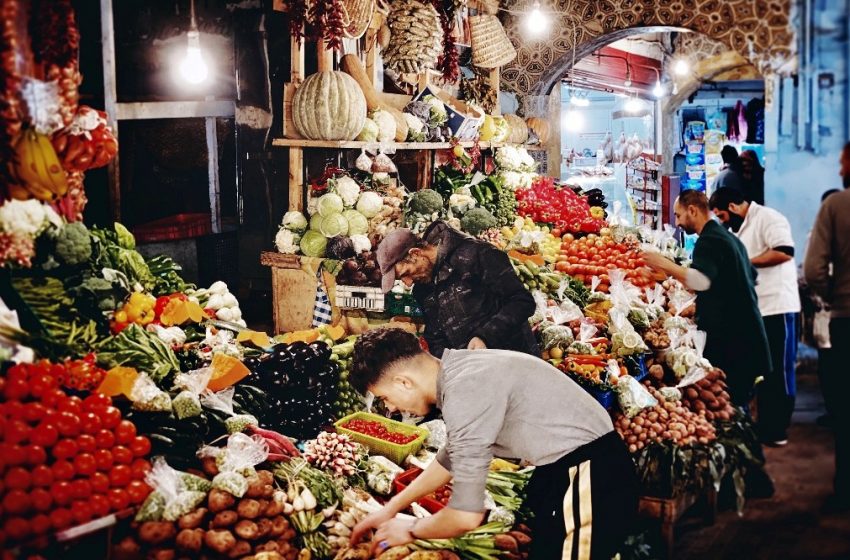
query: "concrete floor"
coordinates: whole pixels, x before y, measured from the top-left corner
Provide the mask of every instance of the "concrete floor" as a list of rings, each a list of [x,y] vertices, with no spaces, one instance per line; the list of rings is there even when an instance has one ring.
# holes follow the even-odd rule
[[[719,512],[715,525],[704,527],[696,517],[683,519],[677,528],[674,558],[682,559],[850,559],[850,513],[839,515],[825,515],[820,512],[824,502],[831,492],[834,469],[833,439],[830,430],[816,425],[815,420],[823,411],[823,404],[816,378],[811,367],[802,367],[798,376],[798,396],[788,445],[782,448],[766,448],[767,467],[777,490],[771,499],[748,500],[742,518],[732,511]]]

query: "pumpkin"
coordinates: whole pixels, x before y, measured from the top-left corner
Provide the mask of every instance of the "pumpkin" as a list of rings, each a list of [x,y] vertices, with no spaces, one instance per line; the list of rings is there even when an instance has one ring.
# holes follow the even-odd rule
[[[527,142],[528,138],[528,127],[525,121],[521,118],[514,114],[506,114],[504,117],[510,127],[510,134],[508,138],[508,142],[514,144],[523,144]]]
[[[353,140],[364,127],[367,112],[364,94],[355,80],[345,72],[325,71],[308,76],[295,93],[292,104],[292,115],[295,128],[305,138],[315,140]]]
[[[548,142],[550,134],[550,125],[548,121],[539,117],[531,117],[526,120],[528,127],[538,138],[541,144],[544,144]]]

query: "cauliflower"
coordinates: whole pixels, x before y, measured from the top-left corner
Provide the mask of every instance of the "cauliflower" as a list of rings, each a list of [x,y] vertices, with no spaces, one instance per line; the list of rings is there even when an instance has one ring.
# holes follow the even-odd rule
[[[379,127],[375,121],[368,117],[365,119],[364,126],[356,138],[359,141],[373,142],[378,139]]]
[[[489,211],[484,208],[478,207],[470,210],[461,218],[461,225],[463,230],[471,235],[476,236],[485,231],[496,226],[496,219]]]
[[[430,112],[429,113],[429,123],[433,126],[441,126],[448,121],[448,115],[445,106],[441,100],[432,95],[427,95],[422,98],[422,100],[429,105]]]
[[[278,232],[275,238],[275,244],[279,252],[289,254],[294,254],[299,251],[300,235],[290,230],[283,228],[281,228]]]
[[[34,238],[50,225],[62,228],[63,221],[56,213],[53,208],[34,199],[23,201],[14,199],[6,202],[0,206],[0,229],[8,233],[16,234],[21,237]]]
[[[371,115],[371,117],[377,125],[378,129],[377,138],[378,142],[392,142],[395,138],[397,125],[394,117],[387,111],[377,109]]]
[[[281,225],[288,230],[301,234],[307,229],[308,225],[306,217],[301,212],[295,211],[289,211],[284,214]]]
[[[420,142],[425,141],[426,136],[425,123],[417,117],[409,113],[402,113],[403,117],[408,125],[408,130],[407,141],[416,142]]]
[[[377,215],[381,210],[383,206],[383,199],[381,195],[372,191],[367,191],[360,194],[356,204],[356,210],[368,218],[371,218]]]
[[[415,213],[425,215],[429,215],[441,212],[443,208],[443,200],[441,195],[436,191],[432,189],[424,189],[415,192],[410,196],[409,203],[410,210]]]
[[[367,235],[352,235],[350,238],[354,248],[355,253],[359,254],[365,251],[371,251],[372,245]]]
[[[74,222],[66,225],[59,231],[56,242],[56,255],[58,259],[68,265],[74,266],[87,262],[92,254],[92,247],[91,238],[88,230],[84,224],[80,222]]]
[[[355,205],[360,195],[360,187],[358,183],[350,177],[344,176],[338,178],[333,181],[333,191],[340,196],[345,207],[351,207]]]
[[[476,199],[468,194],[464,194],[459,192],[454,192],[449,199],[449,206],[452,211],[462,215],[477,205]]]

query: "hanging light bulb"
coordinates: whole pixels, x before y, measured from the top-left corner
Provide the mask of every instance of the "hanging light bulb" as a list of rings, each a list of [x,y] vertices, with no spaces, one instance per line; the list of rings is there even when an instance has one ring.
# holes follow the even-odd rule
[[[674,71],[676,75],[683,76],[687,74],[690,70],[689,64],[686,60],[682,59],[678,59],[674,66]]]
[[[665,92],[665,88],[661,85],[660,80],[657,80],[653,89],[653,94],[656,98],[660,98],[664,96]]]
[[[191,0],[191,19],[190,28],[187,34],[187,49],[184,57],[180,63],[178,68],[180,77],[186,82],[192,85],[197,85],[202,83],[207,79],[209,72],[200,47],[200,36],[195,19],[194,0]]]
[[[630,66],[627,61],[626,73],[626,77],[623,85],[627,88],[631,87],[632,85]]]
[[[564,129],[570,132],[579,132],[584,128],[585,120],[583,115],[581,112],[574,110],[569,110],[564,115],[562,122]]]
[[[625,103],[624,107],[627,112],[632,113],[636,113],[643,108],[643,103],[636,97],[630,97]]]
[[[539,0],[535,0],[532,5],[532,9],[526,15],[524,23],[525,31],[529,36],[537,38],[548,35],[549,27],[550,24],[548,15],[544,14],[541,10]]]
[[[678,84],[674,81],[673,83],[672,94],[674,95],[678,94],[679,90],[678,88]]]

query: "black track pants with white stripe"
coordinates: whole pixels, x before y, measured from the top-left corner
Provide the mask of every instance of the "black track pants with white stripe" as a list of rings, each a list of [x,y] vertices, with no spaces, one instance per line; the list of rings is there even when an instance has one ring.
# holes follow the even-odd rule
[[[531,523],[533,534],[531,560],[608,560],[618,552],[625,538],[630,534],[637,516],[638,486],[633,463],[623,442],[615,431],[585,445],[554,463],[536,469],[528,488],[528,504],[535,515]]]

